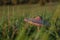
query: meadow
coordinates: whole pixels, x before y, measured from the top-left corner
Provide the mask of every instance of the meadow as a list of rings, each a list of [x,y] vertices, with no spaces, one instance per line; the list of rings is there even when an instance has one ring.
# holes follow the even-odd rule
[[[12,6],[14,5],[10,6],[12,5],[6,6],[0,6],[0,40],[60,40],[60,15],[59,17],[60,13],[60,4],[56,3],[58,4],[46,4],[45,6],[41,6],[38,4],[32,5],[34,4],[30,5],[27,4],[26,6],[26,4],[22,5],[16,5]],[[45,26],[41,27],[39,33],[37,30],[36,26],[29,24],[24,22],[24,18],[32,18],[37,16],[42,16],[43,18],[43,19],[47,20],[50,24],[50,26]]]

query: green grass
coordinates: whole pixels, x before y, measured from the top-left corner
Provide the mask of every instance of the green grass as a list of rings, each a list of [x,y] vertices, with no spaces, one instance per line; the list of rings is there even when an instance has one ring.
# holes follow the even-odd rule
[[[57,5],[46,5],[46,6],[41,6],[39,4],[36,4],[36,5],[17,5],[17,6],[2,6],[0,7],[0,40],[55,40],[56,39],[56,40],[60,40],[60,37],[58,33],[58,30],[60,30],[60,24],[59,24],[60,20],[58,20],[58,22],[57,22],[57,18],[60,19],[60,16],[58,16],[60,14],[60,11],[59,10],[60,10],[60,4],[57,4]],[[48,26],[49,27],[47,31],[46,26],[44,26],[40,28],[40,31],[38,32],[36,26],[24,22],[24,18],[28,17],[27,18],[35,17],[39,15],[39,16],[42,16],[43,17],[43,19],[48,20],[50,22],[51,25],[50,25],[50,27]],[[55,23],[58,25],[55,25]],[[31,29],[32,31],[30,32]],[[58,27],[56,28],[56,26]],[[15,34],[15,37],[14,37]],[[32,32],[32,31],[34,31]],[[59,31],[60,32],[60,31]],[[30,35],[29,34],[30,34]]]

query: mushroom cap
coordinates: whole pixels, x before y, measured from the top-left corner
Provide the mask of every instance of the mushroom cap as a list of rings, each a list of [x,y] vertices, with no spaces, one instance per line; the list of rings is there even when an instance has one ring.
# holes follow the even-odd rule
[[[24,21],[33,25],[38,26],[42,26],[43,25],[43,21],[38,19],[39,20],[37,20],[33,18],[28,18],[30,19],[26,18],[25,17]]]
[[[45,25],[48,26],[49,24],[49,22],[44,20],[39,16],[38,16],[34,18],[25,18],[24,21],[33,25],[37,26],[41,26]]]

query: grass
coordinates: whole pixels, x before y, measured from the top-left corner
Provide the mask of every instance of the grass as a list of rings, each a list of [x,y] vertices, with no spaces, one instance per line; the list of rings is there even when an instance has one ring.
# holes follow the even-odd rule
[[[59,15],[60,13],[59,9],[60,11],[60,4],[55,5],[51,5],[41,6],[38,4],[35,5],[19,5],[15,6],[17,5],[13,6],[1,6],[0,9],[0,40],[60,40],[60,36],[58,35],[60,35],[59,31],[60,33],[59,29],[60,31],[60,23],[59,25],[60,19],[59,21],[60,17]],[[29,18],[39,16],[37,15],[44,17],[42,18],[49,21],[51,25],[47,27],[49,28],[47,29],[46,30],[46,26],[41,27],[39,32],[37,32],[37,28],[35,26],[24,22],[24,18],[27,18],[25,17]],[[57,20],[58,17],[58,22]],[[55,24],[56,24],[56,25],[55,26]]]

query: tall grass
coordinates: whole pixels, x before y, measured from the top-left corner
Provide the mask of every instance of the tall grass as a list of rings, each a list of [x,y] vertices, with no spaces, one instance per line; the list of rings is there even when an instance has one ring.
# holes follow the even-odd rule
[[[3,17],[0,18],[1,22],[0,23],[0,40],[60,40],[60,33],[59,29],[60,31],[60,26],[59,21],[60,23],[60,17],[59,19],[60,15],[59,17],[60,10],[59,12],[60,8],[60,5],[54,5],[50,6],[52,5],[47,6],[47,5],[43,7],[42,7],[38,5],[31,5],[33,6],[29,5],[20,5],[22,6],[19,5],[17,6],[9,6],[9,10],[10,20],[9,18],[9,21],[7,16],[9,15],[3,13],[2,17],[3,15]],[[50,22],[51,25],[49,26],[45,26],[45,24],[42,28],[41,26],[39,33],[37,30],[36,26],[29,24],[24,22],[24,18],[27,18],[25,17],[29,18],[38,16],[38,15],[43,17],[43,19],[48,20],[46,21]],[[8,12],[7,13],[8,10],[7,10],[6,11],[7,14]],[[2,8],[2,7],[1,6],[1,8]],[[7,9],[8,7],[6,8]],[[5,10],[4,9],[4,11],[5,11]],[[1,14],[1,13],[0,12],[0,14]],[[5,15],[5,16],[4,17],[4,15]],[[58,20],[58,21],[57,22],[57,20]],[[8,24],[8,22],[9,22],[9,23]]]

